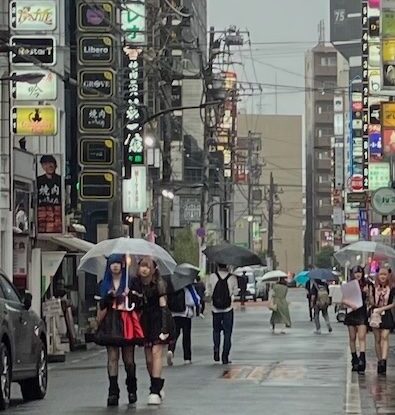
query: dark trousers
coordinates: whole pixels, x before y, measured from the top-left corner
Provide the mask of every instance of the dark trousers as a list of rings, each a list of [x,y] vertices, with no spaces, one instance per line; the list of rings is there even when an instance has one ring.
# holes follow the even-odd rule
[[[231,311],[227,312],[213,313],[213,333],[214,351],[219,353],[220,349],[221,337],[221,331],[223,331],[224,335],[223,351],[222,355],[222,359],[228,359],[231,347],[231,339],[233,327],[234,317],[234,313],[232,309]]]
[[[309,313],[310,321],[313,321],[313,310],[311,306],[311,297],[308,296],[307,298],[308,304]]]
[[[184,360],[192,360],[191,343],[191,318],[183,317],[178,317],[174,317],[175,327],[176,332],[175,333],[175,340],[169,346],[169,350],[174,353],[176,348],[176,343],[182,331],[183,337],[182,342],[183,346]]]

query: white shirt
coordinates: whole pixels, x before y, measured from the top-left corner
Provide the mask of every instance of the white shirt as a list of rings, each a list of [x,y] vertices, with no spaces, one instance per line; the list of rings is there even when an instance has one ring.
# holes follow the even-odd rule
[[[231,297],[231,305],[229,308],[222,310],[218,309],[213,306],[211,310],[215,313],[219,313],[228,312],[233,309],[233,302],[234,296],[238,294],[239,290],[238,286],[238,282],[236,276],[232,275],[227,281],[230,295]],[[229,275],[229,271],[218,271],[218,274],[214,273],[210,275],[209,280],[206,287],[206,295],[211,297],[214,291],[216,285],[218,281],[218,275],[223,279],[224,279]]]

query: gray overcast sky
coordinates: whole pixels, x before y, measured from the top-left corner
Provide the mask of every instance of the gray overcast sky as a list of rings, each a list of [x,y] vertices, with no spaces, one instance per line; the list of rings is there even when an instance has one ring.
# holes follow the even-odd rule
[[[209,18],[209,25],[221,30],[231,25],[235,25],[242,30],[249,29],[252,45],[252,55],[255,62],[256,74],[259,82],[273,84],[299,86],[304,86],[304,52],[318,42],[318,27],[320,20],[325,19],[326,40],[329,38],[329,0],[208,0]],[[286,93],[278,88],[278,114],[304,114],[304,93]],[[270,87],[260,103],[259,97],[240,104],[242,108],[250,112],[275,113],[274,89]],[[242,52],[235,54],[234,61],[243,62],[245,70],[239,65],[234,65],[240,79],[256,82],[250,52],[245,44]],[[291,44],[281,44],[271,45],[253,44],[263,42],[298,42]],[[274,69],[273,65],[283,69]]]

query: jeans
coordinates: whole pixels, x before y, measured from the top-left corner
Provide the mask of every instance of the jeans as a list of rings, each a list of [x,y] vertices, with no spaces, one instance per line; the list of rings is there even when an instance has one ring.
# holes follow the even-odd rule
[[[225,332],[224,333],[224,340],[223,347],[222,360],[226,360],[228,359],[231,347],[231,339],[233,327],[234,315],[233,309],[228,312],[213,313],[213,332],[214,352],[218,354],[220,350],[221,336],[221,331]]]
[[[174,353],[176,348],[176,343],[182,331],[183,333],[183,339],[182,343],[183,345],[184,361],[192,360],[191,343],[191,318],[183,317],[178,317],[174,317],[175,327],[176,332],[175,333],[175,338],[174,342],[170,344],[168,349]]]
[[[327,325],[328,329],[331,329],[331,327],[328,312],[328,308],[322,309],[322,311],[318,306],[314,307],[314,317],[316,328],[317,332],[318,331],[321,329],[320,320],[320,315],[319,317],[320,311],[321,311],[324,319]]]

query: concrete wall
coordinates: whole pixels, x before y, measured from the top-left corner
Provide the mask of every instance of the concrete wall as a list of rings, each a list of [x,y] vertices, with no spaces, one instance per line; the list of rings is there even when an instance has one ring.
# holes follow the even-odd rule
[[[267,187],[271,171],[274,176],[274,182],[282,192],[279,196],[282,204],[282,213],[274,218],[274,247],[280,270],[296,272],[303,268],[303,236],[304,232],[303,197],[303,150],[302,127],[302,116],[262,115],[240,115],[238,121],[238,137],[246,137],[249,130],[262,134],[262,150],[260,156],[260,163],[264,165],[259,185]],[[247,195],[247,186],[236,186],[235,193],[235,215],[234,219],[236,243],[248,244],[247,202],[244,196]],[[263,219],[261,224],[263,249],[267,249],[267,221],[267,205],[265,201],[254,208],[254,215],[262,215]]]

